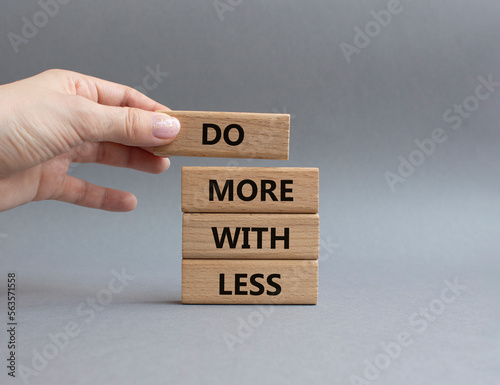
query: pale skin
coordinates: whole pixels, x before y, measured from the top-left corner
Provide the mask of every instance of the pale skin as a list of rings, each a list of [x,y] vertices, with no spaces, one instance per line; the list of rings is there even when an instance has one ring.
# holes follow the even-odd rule
[[[136,207],[137,198],[131,193],[95,185],[68,174],[70,163],[96,163],[128,168],[156,174],[165,171],[169,166],[169,159],[152,155],[152,147],[170,143],[175,137],[176,132],[158,135],[152,125],[153,119],[172,119],[167,115],[153,112],[157,110],[169,110],[166,106],[160,104],[131,88],[74,72],[59,70],[50,70],[33,77],[9,84],[0,86],[0,212],[34,201],[52,199],[88,207],[111,211],[130,211]]]

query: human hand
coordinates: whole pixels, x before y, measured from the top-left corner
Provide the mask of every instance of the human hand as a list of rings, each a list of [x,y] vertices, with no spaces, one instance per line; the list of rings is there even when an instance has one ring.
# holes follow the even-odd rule
[[[95,185],[67,174],[71,162],[82,163],[97,163],[120,167],[125,167],[152,173],[161,173],[169,167],[169,159],[152,155],[152,147],[170,143],[179,132],[180,124],[178,120],[154,110],[169,110],[166,106],[159,104],[132,88],[73,72],[61,70],[49,70],[36,76],[0,87],[0,212],[33,201],[52,199],[88,207],[112,211],[129,211],[135,209],[137,202],[136,197],[130,193]]]

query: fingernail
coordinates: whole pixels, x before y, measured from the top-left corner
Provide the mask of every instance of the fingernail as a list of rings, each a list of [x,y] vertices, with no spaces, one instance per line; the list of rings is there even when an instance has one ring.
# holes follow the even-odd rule
[[[152,131],[153,135],[157,138],[164,139],[169,139],[173,138],[177,135],[180,130],[180,121],[176,118],[165,115],[157,115],[153,116],[152,125]]]

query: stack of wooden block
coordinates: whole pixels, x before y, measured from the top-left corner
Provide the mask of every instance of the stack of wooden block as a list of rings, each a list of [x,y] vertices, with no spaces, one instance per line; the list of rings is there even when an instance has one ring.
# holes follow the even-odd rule
[[[274,168],[182,167],[182,201],[183,221],[182,250],[182,302],[192,304],[317,304],[319,236],[318,193],[318,169],[308,168]]]
[[[182,302],[188,304],[316,304],[318,291],[319,218],[318,212],[319,174],[318,168],[256,167],[182,167],[182,201],[183,221],[182,246]],[[289,116],[284,114],[268,114],[180,111],[164,111],[180,120],[182,129],[176,139],[171,144],[154,149],[156,155],[173,155],[283,159],[288,159],[289,141]]]

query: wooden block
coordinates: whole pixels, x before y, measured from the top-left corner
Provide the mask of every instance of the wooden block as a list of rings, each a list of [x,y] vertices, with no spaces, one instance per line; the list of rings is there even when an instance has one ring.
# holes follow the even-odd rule
[[[181,124],[181,129],[175,140],[171,143],[154,149],[155,155],[168,156],[172,155],[183,156],[243,158],[278,159],[288,160],[290,116],[286,114],[261,113],[214,112],[200,111],[160,111],[177,118]]]
[[[182,259],[182,303],[187,304],[316,304],[318,289],[318,260],[210,260]]]
[[[246,167],[182,167],[182,212],[221,212],[244,213],[318,213],[319,174],[319,170],[315,168]]]
[[[243,259],[317,259],[319,255],[319,214],[238,214],[186,213],[183,217],[182,250],[183,258]]]

